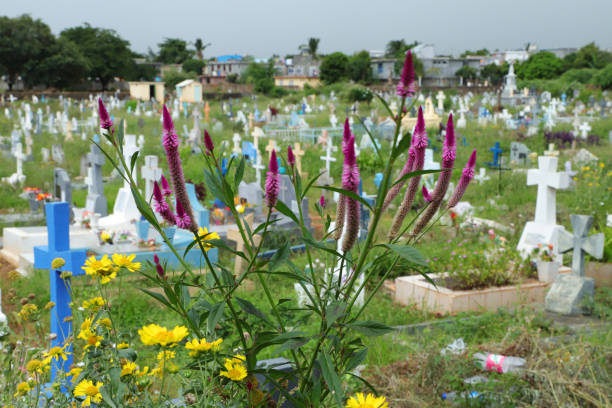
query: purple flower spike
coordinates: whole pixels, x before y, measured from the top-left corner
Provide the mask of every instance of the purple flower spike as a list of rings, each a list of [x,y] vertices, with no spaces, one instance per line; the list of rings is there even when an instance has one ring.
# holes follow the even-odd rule
[[[160,214],[165,221],[172,225],[176,224],[176,221],[174,215],[171,210],[163,195],[159,185],[156,180],[153,187],[153,199],[155,203],[155,211]]]
[[[443,145],[442,164],[443,169],[448,169],[441,172],[432,195],[433,201],[438,202],[442,201],[450,183],[453,168],[456,155],[456,151],[454,130],[452,113],[450,114],[448,119],[447,126],[446,137]]]
[[[412,55],[411,50],[407,50],[406,56],[402,72],[400,81],[397,87],[397,94],[403,98],[414,96],[415,92],[415,74]]]
[[[432,198],[425,185],[422,186],[422,191],[423,197],[426,202],[431,202],[432,200]]]
[[[344,144],[348,142],[352,136],[350,126],[349,117],[345,118],[344,128],[343,135],[343,142]]]
[[[165,271],[163,267],[160,263],[159,258],[157,254],[154,254],[154,261],[157,273],[160,278],[163,279],[165,278]]]
[[[176,206],[177,217],[176,218],[176,223],[177,227],[185,229],[188,229],[190,225],[190,219],[188,215],[186,213],[180,201],[177,201]]]
[[[287,156],[287,160],[290,166],[293,167],[295,166],[296,160],[291,146],[288,146]]]
[[[322,193],[319,200],[319,204],[321,208],[325,208],[327,204],[325,198],[323,194]]]
[[[214,146],[213,142],[207,130],[204,130],[204,142],[206,150],[206,154],[208,155],[212,155],[213,154]]]
[[[171,190],[168,182],[164,175],[162,173],[160,181],[161,183],[162,192],[165,198],[171,195],[172,195],[172,190]]]
[[[162,113],[163,121],[163,143],[166,153],[170,177],[172,182],[177,203],[180,202],[186,214],[189,218],[189,230],[196,234],[198,229],[186,190],[184,176],[179,153],[179,140],[174,128],[174,125],[167,107],[164,104]]]
[[[276,154],[274,149],[270,155],[269,170],[267,176],[265,185],[266,195],[266,200],[267,206],[271,209],[276,205],[280,188],[280,180],[278,164]]]
[[[109,115],[101,98],[99,98],[98,101],[98,108],[100,120],[100,127],[103,129],[107,130],[107,131],[112,128],[113,124],[113,123]]]
[[[387,194],[383,203],[382,210],[386,210],[391,202],[393,201],[407,181],[407,179],[400,182],[396,182],[398,181],[407,174],[412,171],[416,155],[416,152],[414,147],[415,137],[412,137],[412,145],[409,149],[408,154],[408,159],[401,171],[397,179],[395,184],[388,190]]]
[[[453,195],[447,204],[447,208],[451,208],[455,206],[461,199],[474,175],[474,171],[476,164],[476,159],[477,153],[476,149],[474,149],[463,171],[457,187]]]
[[[342,252],[348,252],[352,248],[357,240],[359,233],[359,219],[360,207],[358,201],[348,196],[344,196],[344,215],[340,210],[338,216],[344,216],[344,233],[340,232],[340,236],[344,236],[342,243]],[[342,188],[358,194],[360,178],[359,170],[357,165],[354,142],[355,138],[351,135],[345,145],[345,150],[342,179]],[[338,225],[338,217],[336,222]]]

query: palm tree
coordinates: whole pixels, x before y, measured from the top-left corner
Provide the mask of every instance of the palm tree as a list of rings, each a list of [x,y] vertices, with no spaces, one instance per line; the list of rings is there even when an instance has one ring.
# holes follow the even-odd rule
[[[319,38],[315,38],[313,37],[308,39],[308,46],[309,52],[313,58],[317,59],[317,51],[320,40]]]
[[[202,60],[203,58],[203,52],[207,47],[211,45],[211,43],[204,44],[202,40],[203,39],[197,38],[194,43],[194,45],[198,59]]]

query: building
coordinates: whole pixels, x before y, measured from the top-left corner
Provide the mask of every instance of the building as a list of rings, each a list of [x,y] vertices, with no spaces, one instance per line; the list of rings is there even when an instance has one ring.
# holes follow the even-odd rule
[[[391,79],[398,79],[399,75],[395,73],[395,69],[396,59],[392,58],[372,58],[371,61],[372,74],[374,79],[378,80],[383,81]]]
[[[565,48],[543,49],[542,51],[552,52],[556,57],[561,59],[565,58],[565,57],[570,54],[575,53],[579,50],[576,48],[567,47]]]
[[[422,58],[420,59],[423,64],[423,76],[421,86],[427,87],[427,86],[450,87],[463,85],[461,78],[456,75],[456,72],[465,66],[469,66],[479,71],[484,62],[483,57],[476,57],[472,56],[464,58],[459,58],[443,56],[431,58]]]
[[[235,74],[241,76],[250,64],[251,62],[239,55],[223,55],[225,56],[220,56],[208,62],[204,69],[204,74],[202,79],[202,83],[210,84],[214,84],[225,81],[228,76]]]
[[[180,102],[197,103],[202,101],[202,85],[197,81],[192,79],[188,79],[183,81],[176,85],[176,94]]]
[[[137,81],[139,82],[129,82],[129,87],[130,97],[138,100],[145,101],[149,101],[154,98],[157,102],[161,103],[165,103],[165,93],[164,82]]]
[[[275,85],[277,86],[289,89],[304,89],[304,87],[307,83],[311,87],[318,87],[321,83],[319,77],[307,76],[274,76]]]

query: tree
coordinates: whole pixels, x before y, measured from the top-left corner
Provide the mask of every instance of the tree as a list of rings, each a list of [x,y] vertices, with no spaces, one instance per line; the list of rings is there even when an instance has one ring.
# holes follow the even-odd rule
[[[590,68],[601,69],[610,63],[612,63],[612,53],[602,50],[593,43],[591,43],[579,49],[576,53],[570,54],[564,58],[564,62],[567,69],[572,68]]]
[[[402,71],[405,60],[406,54],[408,50],[413,48],[419,44],[418,41],[414,41],[414,42],[410,44],[406,44],[405,40],[401,39],[402,40],[392,40],[387,44],[385,54],[387,58],[395,58],[396,62],[394,67],[394,71],[398,76]],[[423,65],[421,61],[413,53],[413,63],[416,76],[423,76]]]
[[[191,72],[180,72],[174,69],[170,69],[164,74],[163,78],[165,85],[166,89],[170,91],[174,90],[177,84],[187,79],[196,79],[196,75]]]
[[[244,72],[241,79],[245,82],[253,84],[255,92],[269,94],[273,92],[275,88],[274,80],[275,70],[272,60],[267,63],[251,63]]]
[[[196,75],[201,75],[202,71],[206,64],[205,62],[199,59],[189,59],[182,64],[183,70],[187,72],[192,72],[198,74]]]
[[[88,65],[88,76],[92,78],[100,81],[103,91],[106,90],[108,84],[114,77],[127,75],[133,68],[133,60],[128,41],[124,40],[113,30],[93,27],[86,23],[85,25],[66,29],[60,33],[60,37],[73,42],[87,61]]]
[[[33,64],[40,61],[50,55],[50,48],[55,43],[55,39],[49,27],[39,19],[34,19],[29,15],[25,14],[15,18],[11,18],[4,16],[0,17],[0,62],[1,70],[7,74],[9,90],[12,90],[13,85],[20,75],[24,73],[24,69],[28,63]]]
[[[459,77],[463,77],[465,79],[469,79],[473,80],[477,78],[478,74],[478,71],[474,68],[468,65],[464,65],[464,66],[455,72],[455,75]]]
[[[341,52],[336,52],[324,57],[320,66],[320,79],[327,84],[335,83],[347,78],[348,76],[348,66],[349,60],[347,56]]]
[[[30,86],[43,84],[47,87],[54,87],[62,89],[78,83],[85,78],[88,72],[89,68],[88,62],[74,43],[64,38],[59,38],[49,47],[49,55],[39,61],[32,60],[26,64],[23,75],[24,81]]]
[[[389,58],[396,58],[400,54],[404,53],[408,49],[404,39],[399,40],[392,40],[387,43],[385,51],[385,56]]]
[[[563,65],[561,60],[555,56],[552,52],[543,51],[532,55],[517,68],[517,77],[522,80],[541,79],[551,79],[556,78],[561,74]]]
[[[474,51],[466,50],[465,52],[461,54],[461,58],[465,58],[469,56],[485,56],[490,54],[489,50],[485,48]]]
[[[321,39],[317,38],[312,37],[308,39],[308,49],[311,56],[315,59],[317,59],[317,52],[320,40]]]
[[[603,89],[612,89],[612,63],[606,66],[606,67],[602,69],[595,75],[593,79],[593,83]]]
[[[203,60],[203,52],[207,47],[211,45],[211,43],[208,43],[204,44],[201,38],[197,38],[195,42],[194,41],[194,46],[196,53],[197,57],[199,60]]]
[[[348,65],[348,74],[349,78],[355,82],[359,82],[369,84],[372,80],[372,75],[371,60],[368,51],[362,51],[355,54],[349,58]]]
[[[498,65],[494,63],[489,64],[481,68],[480,75],[481,78],[486,79],[493,85],[497,85],[501,84],[503,80],[509,69],[508,65],[505,61],[502,65]]]
[[[189,59],[194,55],[194,51],[187,49],[187,42],[177,38],[165,38],[162,43],[158,44],[159,50],[157,61],[167,64],[180,64]]]

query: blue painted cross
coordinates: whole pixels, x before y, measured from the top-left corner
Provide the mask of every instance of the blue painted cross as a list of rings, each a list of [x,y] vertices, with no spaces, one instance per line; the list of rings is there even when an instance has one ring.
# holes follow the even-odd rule
[[[490,148],[490,150],[493,154],[493,161],[491,162],[487,162],[487,164],[491,167],[500,167],[499,158],[500,154],[504,151],[500,148],[500,143],[496,142],[494,146],[495,147]]]
[[[70,205],[66,202],[56,202],[54,203],[47,203],[45,207],[48,233],[48,246],[34,246],[34,267],[38,269],[48,269],[50,278],[50,301],[56,304],[51,310],[51,333],[56,335],[51,342],[52,347],[63,347],[66,339],[70,338],[72,329],[72,313],[70,308],[71,296],[70,278],[63,279],[60,275],[64,271],[72,271],[72,276],[83,275],[82,267],[86,258],[85,250],[70,250],[69,233]],[[66,347],[66,351],[70,353],[67,360],[58,360],[51,367],[51,381],[55,380],[58,370],[68,372],[72,362],[72,343]],[[65,262],[64,266],[56,270],[51,269],[51,264],[54,258],[62,258]]]
[[[468,142],[467,141],[465,136],[463,136],[462,141],[463,146],[469,146]]]

